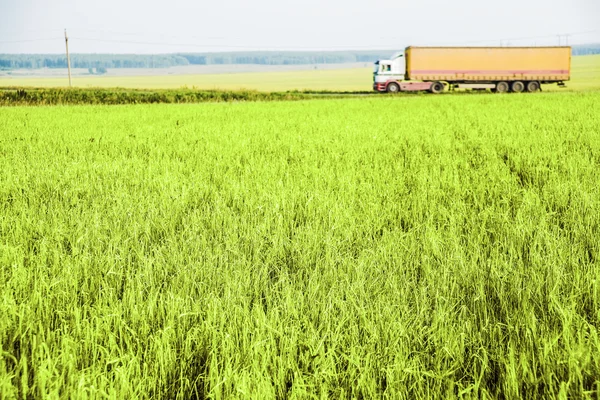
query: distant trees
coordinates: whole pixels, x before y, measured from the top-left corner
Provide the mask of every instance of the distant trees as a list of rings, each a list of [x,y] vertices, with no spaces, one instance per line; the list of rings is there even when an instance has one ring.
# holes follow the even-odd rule
[[[167,67],[179,65],[188,65],[189,63],[185,58],[175,55],[159,55],[111,54],[71,54],[71,67],[88,69],[93,68],[141,68],[160,67]],[[32,54],[0,54],[0,67],[4,69],[26,69],[49,68],[67,68],[67,63],[66,56],[62,55]]]
[[[572,54],[576,56],[579,55],[589,55],[600,54],[600,44],[595,44],[597,45],[579,45],[573,46]]]
[[[329,64],[353,62],[372,62],[380,58],[388,57],[393,51],[384,51],[362,52],[241,52],[219,53],[189,53],[148,55],[126,54],[71,54],[71,68],[96,69],[97,73],[99,68],[162,68],[175,66],[192,65],[256,64],[263,65]],[[67,68],[67,61],[65,55],[23,54],[0,54],[0,68],[9,69],[62,68]]]
[[[192,65],[250,64],[267,65],[287,65],[310,64],[332,64],[356,62],[373,62],[381,58],[389,57],[393,52],[392,50],[386,51],[352,51],[344,52],[340,51],[320,52],[240,52],[218,53],[179,53],[178,55],[185,58]]]
[[[340,51],[318,52],[232,52],[210,53],[185,53],[150,55],[126,54],[71,54],[71,67],[76,68],[95,69],[96,74],[111,68],[162,68],[175,66],[194,65],[250,64],[267,65],[327,64],[334,64],[356,62],[373,62],[378,59],[390,57],[396,50],[379,50],[375,51]],[[0,69],[67,68],[67,61],[65,55],[23,54],[0,54]],[[600,44],[594,45],[573,45],[573,55],[600,54]]]

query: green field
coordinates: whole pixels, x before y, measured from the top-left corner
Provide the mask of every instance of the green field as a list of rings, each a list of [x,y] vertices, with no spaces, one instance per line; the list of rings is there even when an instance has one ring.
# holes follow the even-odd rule
[[[174,105],[18,107],[0,108],[0,289],[0,398],[241,398],[366,398],[412,399],[429,398],[600,398],[600,91],[578,93],[546,93],[505,95],[384,97],[335,100]]]
[[[114,88],[112,87],[134,88],[169,89],[187,87],[207,90],[251,90],[270,91],[303,90],[339,90],[343,91],[372,90],[372,68],[357,68],[355,69],[294,71],[276,72],[261,72],[245,73],[181,75],[101,77],[96,76],[73,78],[73,86],[82,88],[95,87]],[[64,78],[22,78],[0,79],[0,86],[45,87],[61,87],[68,86],[68,80]]]
[[[356,69],[324,70],[315,70],[287,72],[217,74],[145,76],[102,77],[94,76],[73,78],[73,86],[78,87],[96,87],[151,88],[156,89],[179,88],[184,87],[202,89],[238,90],[243,89],[266,91],[312,90],[353,91],[372,90],[372,68],[358,68]],[[567,85],[569,90],[594,89],[600,89],[600,55],[572,57],[572,79]],[[0,86],[43,87],[61,87],[68,86],[68,79],[64,78],[0,78]],[[547,85],[544,90],[560,90],[554,85]]]

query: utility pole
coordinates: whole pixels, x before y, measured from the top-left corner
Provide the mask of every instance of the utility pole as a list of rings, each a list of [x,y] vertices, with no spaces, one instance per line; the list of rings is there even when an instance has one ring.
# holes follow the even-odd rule
[[[71,80],[71,68],[69,52],[68,43],[68,38],[66,28],[64,31],[65,35],[66,53],[68,68],[69,87],[72,87]]]

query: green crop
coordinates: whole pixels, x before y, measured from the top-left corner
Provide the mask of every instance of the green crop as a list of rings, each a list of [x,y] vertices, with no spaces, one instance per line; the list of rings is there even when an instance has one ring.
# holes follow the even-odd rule
[[[597,398],[600,394],[600,179],[600,92],[462,96],[422,96],[286,102],[177,105],[17,107],[0,108],[0,392],[3,398],[444,398]]]

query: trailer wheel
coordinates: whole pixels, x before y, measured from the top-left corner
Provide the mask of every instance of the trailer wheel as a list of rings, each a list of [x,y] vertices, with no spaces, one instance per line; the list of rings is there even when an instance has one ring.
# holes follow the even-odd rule
[[[440,82],[433,82],[430,88],[431,93],[438,94],[444,91],[444,85]]]
[[[400,88],[398,84],[394,82],[392,82],[387,85],[386,90],[389,93],[398,93],[400,90]]]
[[[540,83],[536,81],[532,81],[527,84],[527,92],[536,92],[540,90]]]
[[[495,92],[498,93],[505,93],[509,91],[509,85],[507,82],[501,81],[503,82],[498,82],[496,85]]]
[[[511,87],[511,91],[517,93],[523,92],[523,91],[525,88],[525,86],[523,82],[519,81],[516,81],[512,83]]]

